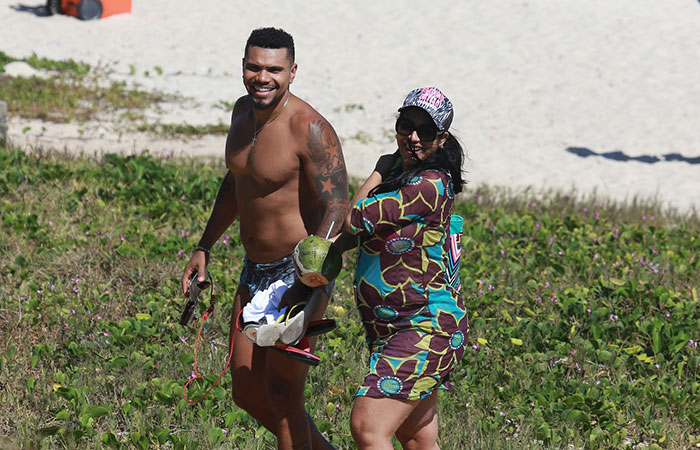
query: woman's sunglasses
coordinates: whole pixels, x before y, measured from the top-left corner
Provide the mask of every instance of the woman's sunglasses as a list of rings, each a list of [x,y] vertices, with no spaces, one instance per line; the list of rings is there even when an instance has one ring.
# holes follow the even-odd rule
[[[439,131],[435,125],[428,123],[416,126],[411,120],[400,117],[396,120],[395,129],[396,133],[403,136],[410,136],[413,131],[416,131],[419,139],[425,142],[431,142],[436,139]]]

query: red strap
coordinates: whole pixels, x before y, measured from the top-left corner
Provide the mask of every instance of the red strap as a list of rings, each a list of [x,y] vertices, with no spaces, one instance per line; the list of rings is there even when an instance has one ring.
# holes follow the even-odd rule
[[[232,356],[235,332],[230,336],[230,346],[229,355],[225,366],[219,376],[210,388],[197,400],[192,400],[188,398],[186,393],[188,387],[191,382],[197,379],[203,379],[203,376],[198,373],[197,367],[198,347],[201,336],[202,330],[206,321],[213,311],[215,304],[215,298],[213,294],[213,282],[212,285],[212,290],[210,306],[206,312],[202,315],[201,322],[197,336],[194,352],[194,364],[192,373],[190,378],[183,387],[182,396],[185,401],[191,404],[195,404],[203,400],[218,383],[229,367]]]

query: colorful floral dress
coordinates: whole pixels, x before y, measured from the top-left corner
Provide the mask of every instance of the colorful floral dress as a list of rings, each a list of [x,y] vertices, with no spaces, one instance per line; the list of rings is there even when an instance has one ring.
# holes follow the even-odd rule
[[[467,314],[460,291],[459,280],[454,271],[455,233],[450,233],[451,220],[454,229],[457,216],[451,216],[454,193],[451,178],[439,171],[425,171],[399,190],[380,194],[360,200],[354,207],[351,214],[352,233],[359,237],[360,243],[355,281],[355,298],[365,328],[370,349],[370,369],[357,395],[415,400],[427,397],[438,386],[449,387],[448,375],[463,356],[468,332]],[[461,236],[461,221],[458,228]]]

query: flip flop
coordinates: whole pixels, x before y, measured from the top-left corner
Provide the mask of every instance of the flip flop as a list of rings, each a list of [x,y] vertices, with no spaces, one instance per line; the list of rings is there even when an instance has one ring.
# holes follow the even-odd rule
[[[316,315],[322,302],[318,297],[322,295],[330,295],[334,282],[327,286],[315,288],[309,300],[304,304],[297,304],[304,308],[293,316],[286,315],[280,322],[259,325],[254,323],[244,325],[239,315],[238,324],[239,328],[248,338],[252,342],[261,347],[269,347],[281,344],[289,346],[298,343],[306,334],[312,318]],[[319,320],[316,324],[311,336],[330,331],[336,326],[333,324]],[[290,313],[296,309],[291,308]]]
[[[309,322],[304,337],[310,337],[322,334],[327,333],[334,330],[337,326],[336,321],[332,319],[323,318],[323,319]]]
[[[315,287],[311,296],[303,310],[292,317],[286,320],[284,329],[281,330],[279,338],[282,343],[289,345],[297,344],[304,336],[311,320],[317,313],[322,302],[318,297],[322,295],[326,295],[330,298],[334,283],[332,282],[327,286]]]
[[[310,347],[307,339],[304,336],[295,346],[282,344],[275,345],[270,348],[280,352],[289,357],[310,365],[313,366],[317,366],[320,362],[320,357],[310,352]]]

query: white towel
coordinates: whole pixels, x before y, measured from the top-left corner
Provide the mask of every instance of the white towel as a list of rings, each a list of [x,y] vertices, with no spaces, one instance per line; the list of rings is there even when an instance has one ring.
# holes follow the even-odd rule
[[[264,323],[276,323],[279,318],[285,314],[288,307],[285,306],[281,311],[277,309],[284,292],[289,288],[282,280],[278,280],[266,289],[256,293],[248,304],[243,309],[243,323],[253,322]]]

